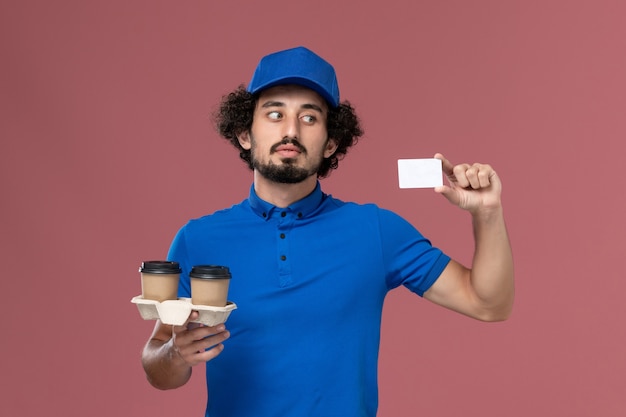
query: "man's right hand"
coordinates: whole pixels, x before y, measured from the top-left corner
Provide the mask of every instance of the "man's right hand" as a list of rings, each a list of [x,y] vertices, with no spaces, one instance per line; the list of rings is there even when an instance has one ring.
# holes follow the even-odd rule
[[[172,326],[172,347],[187,364],[192,366],[212,360],[220,354],[224,348],[223,342],[231,335],[226,329],[224,324],[219,324],[215,326],[208,326],[190,321],[197,319],[199,313],[193,310],[184,326]]]
[[[190,322],[198,318],[198,311],[192,311],[186,323],[181,326],[175,326],[164,324],[158,319],[153,332],[142,352],[142,362],[148,381],[155,387],[161,389],[174,389],[186,384],[191,375],[193,366],[213,359],[219,355],[224,349],[222,342],[230,336],[223,323],[212,327]]]

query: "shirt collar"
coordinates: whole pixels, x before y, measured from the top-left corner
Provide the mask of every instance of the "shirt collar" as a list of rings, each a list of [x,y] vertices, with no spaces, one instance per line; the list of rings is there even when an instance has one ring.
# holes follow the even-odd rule
[[[253,183],[250,189],[250,194],[248,200],[250,206],[255,213],[266,220],[272,217],[272,214],[277,211],[281,212],[285,211],[294,213],[299,218],[304,218],[316,210],[321,204],[325,196],[321,190],[320,182],[318,181],[314,190],[308,195],[302,199],[295,202],[286,208],[279,208],[261,199],[256,193],[254,189],[254,185]]]

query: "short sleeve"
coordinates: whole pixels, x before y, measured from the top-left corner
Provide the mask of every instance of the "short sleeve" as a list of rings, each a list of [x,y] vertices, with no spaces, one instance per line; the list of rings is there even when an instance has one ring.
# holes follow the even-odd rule
[[[390,211],[381,209],[379,214],[381,239],[384,263],[385,263],[387,284],[390,289],[403,285],[413,292],[421,296],[428,290],[437,279],[450,261],[450,257],[445,254],[438,248],[432,246],[430,241],[423,236],[414,226],[398,215]]]

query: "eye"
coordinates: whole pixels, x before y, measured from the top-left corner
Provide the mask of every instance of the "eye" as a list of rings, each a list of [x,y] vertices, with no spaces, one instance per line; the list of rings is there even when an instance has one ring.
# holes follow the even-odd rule
[[[317,119],[315,116],[311,115],[304,115],[303,117],[302,115],[302,120],[306,123],[314,123]]]
[[[282,118],[282,114],[280,112],[276,111],[272,111],[267,114],[268,119],[277,120],[281,118]]]

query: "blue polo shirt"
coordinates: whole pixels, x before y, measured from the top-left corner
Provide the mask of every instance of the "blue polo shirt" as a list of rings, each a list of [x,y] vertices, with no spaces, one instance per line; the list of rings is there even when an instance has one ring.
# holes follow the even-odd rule
[[[402,285],[421,296],[435,281],[451,259],[433,246],[411,225],[396,214],[371,204],[346,203],[322,193],[319,183],[310,195],[286,208],[278,208],[260,199],[252,186],[249,198],[234,206],[191,221],[179,230],[170,248],[169,259],[179,262],[183,270],[178,296],[190,297],[189,270],[196,264],[227,265],[233,273],[228,298],[237,304],[226,324],[231,334],[221,355],[207,364],[206,375],[208,391],[207,417],[281,416],[336,417],[375,416],[378,404],[377,368],[383,300],[388,291]]]

